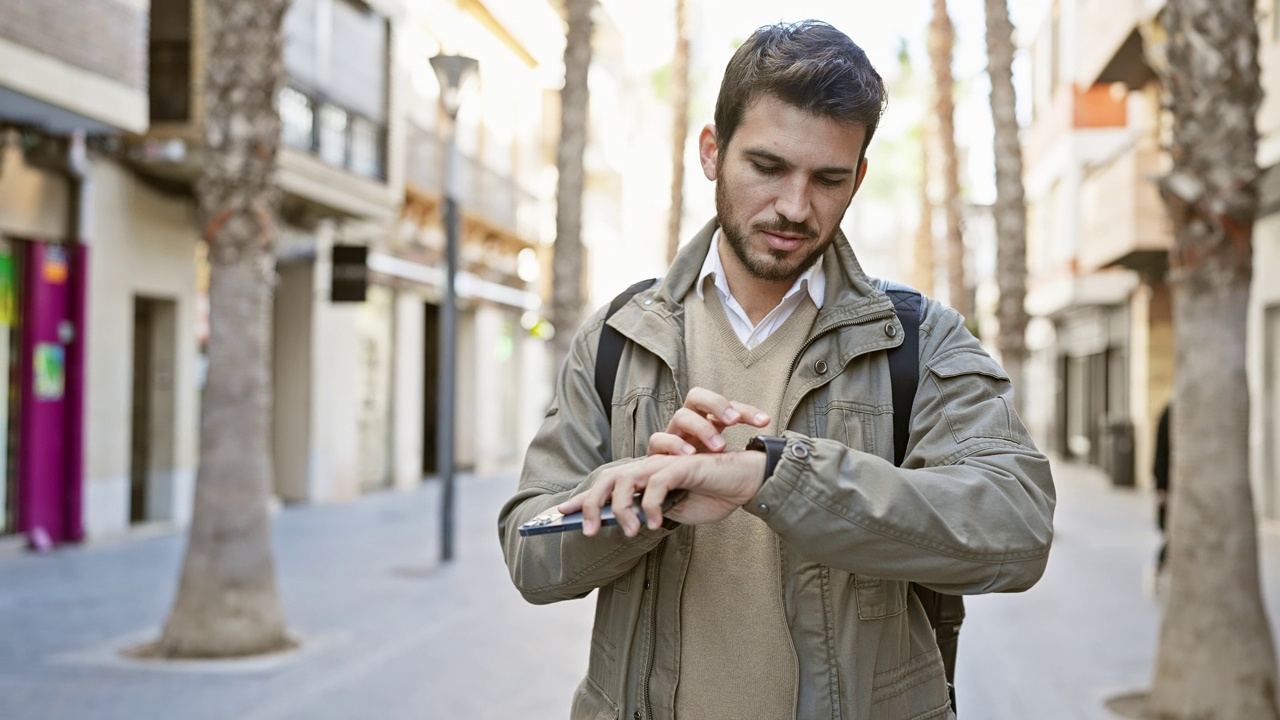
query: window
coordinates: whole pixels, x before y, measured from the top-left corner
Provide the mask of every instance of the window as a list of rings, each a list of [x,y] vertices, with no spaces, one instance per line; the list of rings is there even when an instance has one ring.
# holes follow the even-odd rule
[[[321,108],[320,113],[319,136],[319,154],[322,159],[334,165],[347,166],[348,130],[348,116],[346,111],[332,104],[325,103]]]
[[[282,124],[282,137],[285,143],[294,147],[310,151],[314,145],[314,110],[310,99],[294,88],[288,87],[282,89],[279,98],[279,108]]]

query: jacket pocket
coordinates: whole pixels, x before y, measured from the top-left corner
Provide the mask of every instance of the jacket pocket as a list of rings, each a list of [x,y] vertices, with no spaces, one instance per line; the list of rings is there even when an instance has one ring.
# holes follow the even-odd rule
[[[983,353],[968,351],[961,351],[946,355],[929,365],[927,369],[942,399],[941,410],[955,442],[960,443],[977,438],[993,438],[1005,440],[1017,440],[1008,399],[1012,391],[1008,376],[995,361]]]
[[[907,595],[905,583],[855,575],[853,580],[859,620],[876,620],[895,616],[905,611],[907,604]]]
[[[570,717],[574,720],[618,720],[621,714],[618,707],[594,681],[587,677],[579,684],[573,700]]]
[[[653,433],[663,430],[676,409],[674,399],[668,399],[655,395],[651,390],[639,389],[626,396],[620,404],[614,407],[612,438],[614,459],[640,457],[646,454],[650,437]]]
[[[811,435],[835,440],[852,449],[867,452],[875,452],[876,448],[875,422],[880,413],[876,406],[842,400],[831,401],[824,409],[815,411],[817,423]]]

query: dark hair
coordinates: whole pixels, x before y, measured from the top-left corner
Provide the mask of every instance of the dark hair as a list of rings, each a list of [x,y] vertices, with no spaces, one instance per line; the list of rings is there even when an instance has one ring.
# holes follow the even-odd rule
[[[714,114],[718,144],[718,154],[722,158],[747,108],[760,97],[770,95],[815,115],[829,117],[846,124],[865,127],[866,134],[859,156],[861,162],[887,103],[887,94],[882,78],[872,66],[864,51],[847,36],[829,24],[814,19],[788,24],[780,23],[759,28],[734,54],[725,70]]]

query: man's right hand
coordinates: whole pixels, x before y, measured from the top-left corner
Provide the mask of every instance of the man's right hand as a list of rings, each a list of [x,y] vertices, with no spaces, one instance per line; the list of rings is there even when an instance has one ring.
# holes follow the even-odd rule
[[[676,411],[665,432],[654,433],[650,438],[648,454],[652,455],[667,454],[676,455],[708,452],[719,453],[725,450],[726,442],[721,434],[724,428],[741,423],[761,428],[767,427],[771,421],[768,414],[753,406],[736,401],[732,401],[719,394],[704,388],[692,388],[687,396],[684,406]]]

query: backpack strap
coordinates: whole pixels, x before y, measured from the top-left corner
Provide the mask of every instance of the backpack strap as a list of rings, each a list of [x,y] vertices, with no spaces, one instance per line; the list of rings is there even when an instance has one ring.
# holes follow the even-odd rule
[[[885,283],[884,290],[894,305],[895,312],[903,328],[904,340],[899,346],[889,349],[888,356],[893,401],[894,445],[894,464],[899,467],[904,460],[909,439],[913,405],[919,378],[919,338],[921,294],[909,288]]]
[[[904,339],[900,345],[888,351],[893,402],[894,446],[894,464],[900,467],[904,460],[909,439],[914,399],[919,380],[919,332],[923,299],[920,293],[904,286],[883,282],[880,287],[893,302],[895,311],[903,327]],[[956,706],[954,683],[959,631],[965,616],[963,597],[940,593],[912,582],[912,588],[923,606],[933,630],[943,661],[952,711]]]
[[[614,328],[608,324],[607,320],[636,295],[657,283],[657,277],[634,283],[612,300],[606,313],[598,344],[595,368],[595,387],[611,426],[612,422],[612,400],[620,358],[627,340]]]

